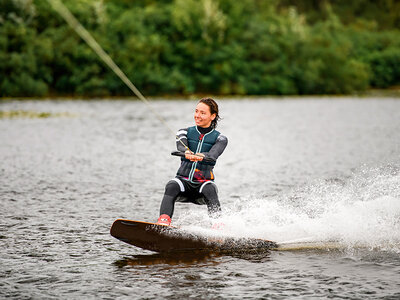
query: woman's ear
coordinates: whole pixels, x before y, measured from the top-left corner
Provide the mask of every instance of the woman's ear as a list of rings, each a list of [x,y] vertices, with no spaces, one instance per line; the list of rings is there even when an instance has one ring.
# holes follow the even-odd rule
[[[211,115],[211,119],[214,120],[216,118],[216,114],[215,113]]]

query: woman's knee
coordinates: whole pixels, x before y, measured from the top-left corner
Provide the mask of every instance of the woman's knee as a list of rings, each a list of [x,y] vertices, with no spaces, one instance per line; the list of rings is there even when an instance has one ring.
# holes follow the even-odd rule
[[[174,196],[178,195],[181,191],[181,189],[178,183],[174,180],[171,180],[166,184],[165,189],[165,194],[167,195]]]
[[[218,191],[217,186],[213,183],[208,183],[203,186],[202,191],[201,193],[207,198],[213,198],[217,197]]]

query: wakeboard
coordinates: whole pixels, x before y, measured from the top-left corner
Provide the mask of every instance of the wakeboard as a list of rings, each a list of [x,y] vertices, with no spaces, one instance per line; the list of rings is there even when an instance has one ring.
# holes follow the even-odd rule
[[[162,225],[154,223],[145,222],[130,220],[118,219],[113,224],[110,231],[112,236],[124,242],[143,249],[154,251],[159,253],[174,252],[187,252],[191,251],[206,252],[240,252],[252,250],[263,251],[267,251],[279,247],[275,242],[267,240],[251,238],[236,238],[219,235],[205,236],[180,229],[176,227]]]

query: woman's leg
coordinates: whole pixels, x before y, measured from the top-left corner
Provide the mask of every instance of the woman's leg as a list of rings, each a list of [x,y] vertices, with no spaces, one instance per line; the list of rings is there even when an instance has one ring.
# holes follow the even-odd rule
[[[216,185],[213,183],[208,183],[203,185],[201,189],[201,193],[203,194],[208,208],[208,212],[211,218],[216,218],[220,217],[221,213],[221,209],[220,204],[218,197],[218,193]]]
[[[178,183],[174,180],[170,180],[167,184],[165,188],[165,191],[160,208],[160,215],[167,214],[170,218],[173,215],[175,202],[178,196],[181,192],[181,189]]]

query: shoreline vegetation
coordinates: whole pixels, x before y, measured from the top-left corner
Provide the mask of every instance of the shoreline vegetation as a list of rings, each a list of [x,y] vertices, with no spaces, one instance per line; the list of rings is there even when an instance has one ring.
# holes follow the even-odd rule
[[[149,101],[192,101],[190,100],[196,101],[204,97],[213,97],[219,100],[223,100],[227,99],[231,100],[256,99],[274,99],[319,98],[366,98],[364,99],[373,98],[399,98],[400,101],[400,86],[395,86],[384,89],[370,89],[363,91],[359,91],[347,94],[320,94],[298,95],[235,95],[199,94],[192,94],[188,95],[176,94],[155,95],[145,96]],[[116,95],[112,96],[103,96],[67,95],[69,96],[61,95],[50,95],[39,97],[4,97],[0,98],[0,104],[5,102],[14,101],[98,101],[111,101],[116,100],[137,101],[141,101],[138,97],[132,94],[133,95],[128,95],[120,96]]]
[[[370,0],[351,1],[343,0],[267,0],[263,1],[249,0],[179,0],[157,1],[65,0],[63,2],[146,97],[168,99],[192,99],[194,95],[215,95],[220,98],[318,96],[399,97],[400,92],[400,1]],[[0,99],[135,99],[130,91],[77,35],[51,7],[47,0],[0,0]]]
[[[36,111],[18,110],[14,110],[4,111],[0,110],[0,120],[3,119],[42,119],[58,117],[64,117],[71,118],[76,117],[76,115],[64,112],[62,113],[40,112]]]
[[[316,99],[316,98],[325,99],[351,98],[354,99],[369,99],[384,98],[400,100],[400,87],[388,88],[390,89],[381,90],[373,89],[359,93],[350,95],[222,95],[224,96],[213,95],[218,101],[231,100],[235,100],[240,101],[245,99],[260,100],[293,100],[305,98]],[[123,97],[119,96],[107,97],[59,97],[22,97],[0,98],[0,104],[2,103],[16,101],[99,101],[141,101],[135,96],[127,96]],[[0,108],[0,120],[5,119],[38,119],[57,118],[61,117],[66,118],[74,118],[79,116],[68,112],[61,112],[55,113],[51,112],[19,110],[1,110],[1,105]],[[165,95],[163,96],[157,96],[147,97],[149,101],[172,101],[176,100],[185,101],[196,101],[205,95]]]

